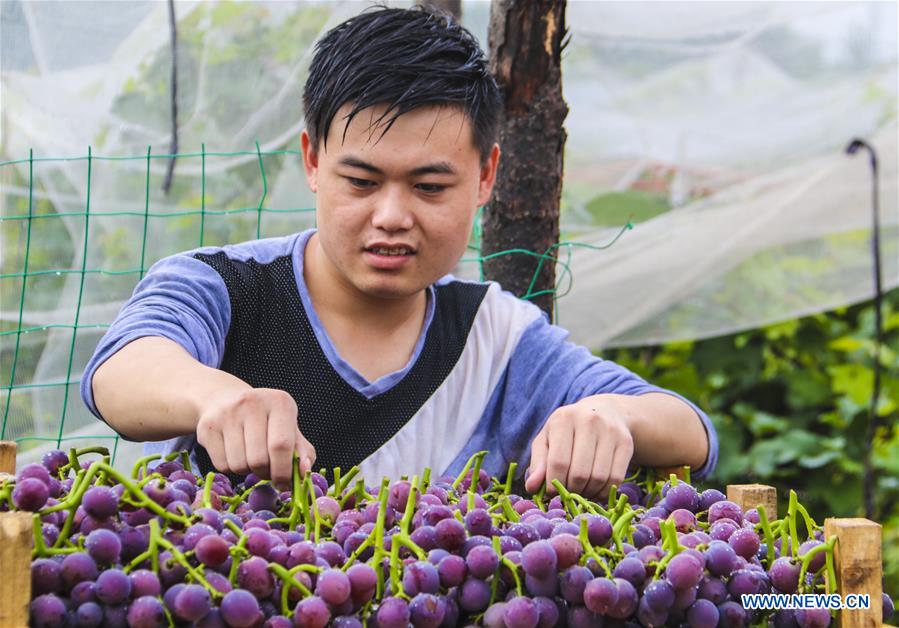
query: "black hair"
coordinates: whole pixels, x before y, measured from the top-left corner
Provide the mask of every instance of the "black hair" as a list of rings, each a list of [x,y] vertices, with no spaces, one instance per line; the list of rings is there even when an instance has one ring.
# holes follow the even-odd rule
[[[303,98],[306,127],[313,147],[326,143],[328,131],[339,109],[347,103],[352,103],[353,109],[346,118],[344,132],[356,114],[372,105],[387,104],[387,110],[374,124],[386,121],[383,132],[387,131],[400,115],[422,106],[444,105],[461,107],[472,124],[474,144],[484,162],[498,137],[502,102],[497,84],[490,72],[484,54],[473,35],[447,13],[429,8],[402,9],[375,7],[345,21],[331,30],[318,42],[304,89]]]

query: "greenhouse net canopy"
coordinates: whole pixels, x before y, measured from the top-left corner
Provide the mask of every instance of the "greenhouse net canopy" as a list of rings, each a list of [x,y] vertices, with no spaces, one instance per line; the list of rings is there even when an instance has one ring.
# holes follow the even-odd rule
[[[897,20],[896,3],[714,3],[568,2],[567,20],[572,36],[563,61],[564,96],[569,105],[556,307],[558,320],[577,341],[595,349],[721,335],[869,299],[873,293],[871,246],[871,169],[867,158],[843,153],[852,137],[865,138],[878,152],[884,288],[899,286],[899,222],[897,206]],[[294,232],[314,225],[314,199],[303,178],[298,139],[303,126],[301,95],[314,43],[328,29],[371,4],[356,2],[176,2],[178,149],[170,188],[164,192],[172,145],[171,93],[172,47],[166,2],[4,2],[2,6],[2,107],[0,115],[0,247],[0,394],[4,437],[32,446],[112,436],[83,408],[78,393],[79,376],[96,343],[147,268],[160,258],[187,249]],[[486,47],[489,2],[464,2],[462,20]],[[478,232],[455,274],[479,278]]]

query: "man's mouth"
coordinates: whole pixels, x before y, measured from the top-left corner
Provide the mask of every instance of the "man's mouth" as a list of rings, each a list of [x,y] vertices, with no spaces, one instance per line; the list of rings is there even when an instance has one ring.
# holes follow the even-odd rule
[[[386,256],[401,256],[412,255],[416,252],[411,247],[403,246],[392,247],[382,246],[372,246],[365,249],[366,251],[377,255]]]

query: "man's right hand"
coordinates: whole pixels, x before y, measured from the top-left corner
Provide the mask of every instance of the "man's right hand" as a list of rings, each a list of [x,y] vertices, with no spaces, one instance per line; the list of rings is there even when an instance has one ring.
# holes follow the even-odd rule
[[[214,466],[219,470],[243,475],[251,472],[265,479],[270,479],[278,487],[289,487],[292,476],[292,464],[294,452],[298,454],[302,474],[311,469],[316,457],[315,449],[297,428],[298,408],[292,396],[282,390],[259,388],[245,388],[225,395],[212,401],[201,414],[196,427],[197,440],[207,451]]]

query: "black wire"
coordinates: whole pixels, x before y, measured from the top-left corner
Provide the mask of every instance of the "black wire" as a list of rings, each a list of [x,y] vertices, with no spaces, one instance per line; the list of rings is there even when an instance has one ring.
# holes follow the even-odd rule
[[[866,449],[864,463],[863,495],[866,517],[870,519],[874,517],[874,507],[873,500],[875,476],[871,459],[874,440],[880,423],[877,411],[881,386],[881,348],[883,340],[882,317],[882,304],[883,294],[882,285],[878,177],[878,159],[875,149],[865,141],[857,138],[852,140],[845,151],[852,156],[862,147],[869,153],[872,176],[872,253],[874,276],[875,343],[874,356],[874,376],[866,437]]]
[[[174,4],[174,0],[168,0],[168,5],[172,61],[171,84],[170,95],[171,93],[171,107],[172,139],[170,151],[171,156],[168,165],[162,189],[166,195],[169,193],[173,178],[176,156],[178,149],[177,99],[177,28]]]

